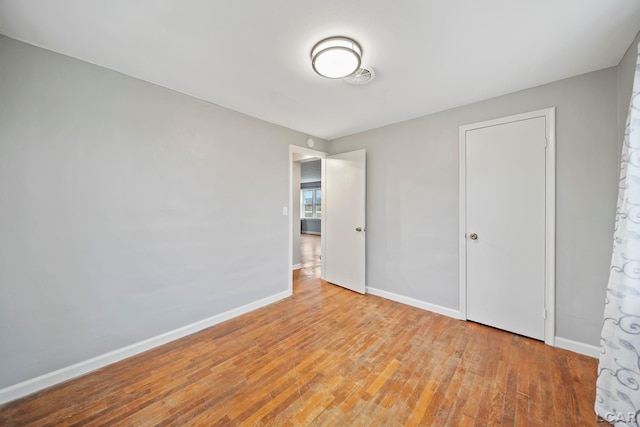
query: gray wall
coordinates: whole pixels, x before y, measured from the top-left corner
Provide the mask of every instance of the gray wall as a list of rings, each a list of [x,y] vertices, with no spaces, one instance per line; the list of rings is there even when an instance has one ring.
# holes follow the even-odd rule
[[[304,145],[308,136],[95,66],[0,36],[0,361],[0,388],[79,362],[287,290],[289,270],[288,247],[288,218],[281,214],[289,199],[288,144]],[[327,148],[318,140],[319,151]]]
[[[619,133],[620,150],[622,143],[632,90],[633,84],[633,80],[637,62],[638,48],[640,41],[640,32],[634,40],[625,54],[618,67],[618,98],[619,128],[620,134]]]
[[[617,68],[611,68],[569,79],[332,141],[331,153],[367,148],[367,268],[368,286],[449,308],[458,309],[458,128],[462,125],[554,106],[557,110],[557,281],[556,336],[598,346],[609,265],[615,207],[618,170],[617,115]]]
[[[311,161],[301,162],[301,183],[320,182],[321,180],[321,159]]]

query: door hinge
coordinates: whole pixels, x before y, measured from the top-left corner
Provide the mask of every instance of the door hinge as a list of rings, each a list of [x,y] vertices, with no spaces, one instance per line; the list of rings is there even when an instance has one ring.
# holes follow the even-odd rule
[[[545,149],[549,148],[548,147],[548,138],[545,137]]]
[[[547,317],[547,310],[545,309],[543,309],[543,319],[545,319],[546,321]]]

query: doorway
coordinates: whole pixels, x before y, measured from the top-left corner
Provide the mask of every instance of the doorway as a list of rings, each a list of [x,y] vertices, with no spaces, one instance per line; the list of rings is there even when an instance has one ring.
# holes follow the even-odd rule
[[[551,108],[489,121],[462,126],[460,132],[460,311],[463,318],[543,341],[550,345],[554,344],[555,299],[555,109]]]
[[[294,235],[294,247],[293,262],[295,267],[296,261],[299,261],[299,275],[309,278],[320,278],[322,262],[321,249],[321,242],[322,226],[321,222],[323,209],[322,184],[322,174],[321,159],[314,157],[300,160],[298,165],[294,165],[294,169],[300,168],[300,176],[299,185],[292,190],[299,193],[293,195],[295,200],[296,195],[299,201],[297,209],[294,202],[293,210],[299,209],[299,240],[297,243]]]
[[[289,150],[290,180],[289,215],[291,219],[289,229],[289,257],[290,271],[294,271],[303,267],[302,253],[304,249],[306,257],[312,257],[314,266],[306,266],[311,268],[310,274],[319,274],[319,277],[323,277],[323,264],[324,244],[322,236],[322,231],[324,227],[324,219],[322,213],[322,198],[321,193],[319,200],[315,200],[316,193],[311,194],[315,197],[311,200],[310,212],[314,219],[305,225],[313,234],[302,234],[302,227],[302,188],[302,163],[320,162],[318,171],[318,163],[314,163],[313,174],[317,179],[304,181],[313,182],[312,187],[319,185],[322,189],[323,171],[323,160],[327,153],[292,145]],[[293,290],[292,274],[289,274],[289,290]],[[320,202],[320,208],[318,213],[318,201]],[[315,211],[313,202],[316,202]],[[303,241],[303,236],[308,238]]]
[[[302,159],[321,158],[321,216],[320,221],[321,233],[320,237],[321,255],[320,277],[330,283],[341,286],[362,294],[366,292],[365,274],[366,268],[366,150],[359,150],[331,155],[291,145],[289,151],[290,155],[289,218],[289,270],[296,264],[293,259],[294,249],[298,247],[298,243],[294,241],[299,234],[301,205],[296,195],[301,195],[294,165]],[[292,275],[289,274],[289,288],[292,293]],[[286,207],[282,214],[287,215]]]

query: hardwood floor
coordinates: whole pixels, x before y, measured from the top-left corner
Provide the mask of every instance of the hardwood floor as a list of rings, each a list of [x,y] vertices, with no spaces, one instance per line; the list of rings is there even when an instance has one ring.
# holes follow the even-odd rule
[[[320,241],[321,237],[319,235],[301,234],[301,243],[300,247],[301,257],[301,268],[299,271],[300,276],[299,279],[304,278],[320,278],[321,262],[321,246]]]
[[[271,425],[378,426],[468,426],[507,425],[530,426],[585,426],[597,424],[593,409],[596,359],[553,348],[536,341],[469,322],[459,321],[370,295],[360,295],[318,279],[319,255],[313,248],[314,240],[307,239],[316,261],[303,260],[303,268],[294,272],[294,293],[292,297],[66,383],[0,407],[0,426],[99,425]]]

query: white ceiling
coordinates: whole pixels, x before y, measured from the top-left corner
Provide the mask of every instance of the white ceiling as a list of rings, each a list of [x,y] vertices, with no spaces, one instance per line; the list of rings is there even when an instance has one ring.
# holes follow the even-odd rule
[[[611,66],[616,66],[640,28],[640,0],[375,0],[109,0],[0,0],[0,33],[4,35],[109,68],[271,122],[328,140]],[[321,78],[312,71],[308,54],[314,43],[333,34],[354,37],[364,48],[363,63],[376,71],[376,78],[364,87]]]

